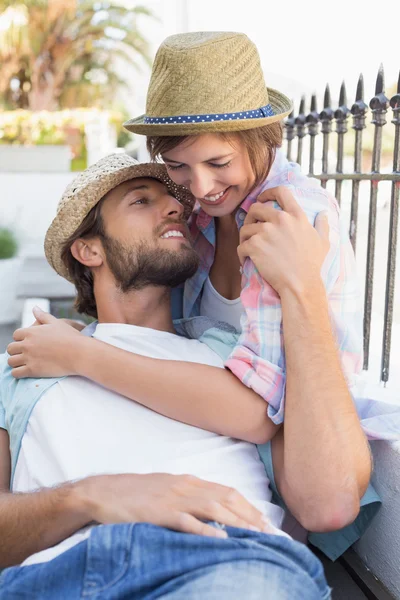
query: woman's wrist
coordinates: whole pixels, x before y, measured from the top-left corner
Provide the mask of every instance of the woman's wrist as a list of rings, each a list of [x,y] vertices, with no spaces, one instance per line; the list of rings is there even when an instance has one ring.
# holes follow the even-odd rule
[[[84,335],[80,335],[75,338],[76,340],[74,345],[68,347],[67,358],[67,363],[69,368],[70,366],[71,375],[85,376],[84,369],[85,363],[90,355],[91,350],[90,346],[93,341],[91,337]]]

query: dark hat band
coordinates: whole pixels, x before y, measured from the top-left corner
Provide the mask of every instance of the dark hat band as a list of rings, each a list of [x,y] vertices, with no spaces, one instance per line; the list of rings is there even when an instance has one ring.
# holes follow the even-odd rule
[[[166,117],[145,117],[143,121],[144,124],[170,124],[195,123],[221,121],[253,119],[271,117],[275,114],[270,104],[268,104],[258,109],[240,112],[193,115],[186,115]]]

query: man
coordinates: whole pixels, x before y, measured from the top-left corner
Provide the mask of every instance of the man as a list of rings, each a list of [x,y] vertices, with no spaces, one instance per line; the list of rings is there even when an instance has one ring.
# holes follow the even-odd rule
[[[4,368],[0,392],[1,486],[4,492],[0,497],[1,566],[22,565],[5,570],[0,579],[0,598],[73,598],[86,595],[98,598],[274,598],[329,598],[321,565],[306,548],[281,533],[282,512],[271,504],[268,480],[253,445],[171,419],[80,377],[52,380],[14,380]],[[224,363],[206,344],[175,334],[170,314],[169,291],[194,273],[199,261],[190,244],[184,221],[184,191],[172,185],[160,165],[138,165],[127,156],[117,155],[101,160],[68,187],[47,237],[47,254],[56,270],[71,279],[73,269],[83,264],[92,275],[80,284],[90,288],[87,313],[95,310],[99,321],[93,335],[97,340],[145,356],[195,362],[220,368]],[[347,403],[348,418],[344,426],[356,436],[357,461],[352,454],[339,477],[347,482],[331,506],[339,509],[324,520],[336,524],[351,519],[368,482],[370,468],[368,450],[337,361],[328,372],[338,403]],[[272,438],[277,429],[263,414],[262,399],[239,383],[244,401],[253,403],[250,417],[242,416],[250,429],[256,420],[265,440]],[[288,441],[289,455],[302,453],[302,445],[307,448],[311,470],[318,459],[312,451],[322,440],[300,440],[298,434]],[[293,463],[283,464],[286,448],[282,453],[281,490],[287,500],[297,482]],[[23,342],[16,341],[10,361],[15,370],[23,369]],[[297,407],[288,401],[286,419],[290,431]],[[317,497],[309,509],[324,514],[324,499]],[[296,363],[297,339],[288,353],[288,368]],[[287,307],[288,338],[291,333],[290,315],[296,305],[297,298]],[[329,320],[327,316],[326,342],[329,349]],[[327,300],[320,294],[321,314]],[[343,436],[340,431],[334,433],[338,444]],[[211,483],[200,476],[210,473]],[[315,393],[321,392],[313,381]],[[334,422],[334,413],[326,422]]]

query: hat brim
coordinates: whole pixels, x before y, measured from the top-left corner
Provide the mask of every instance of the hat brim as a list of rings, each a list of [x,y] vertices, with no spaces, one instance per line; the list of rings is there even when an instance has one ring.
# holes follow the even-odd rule
[[[232,132],[246,130],[264,126],[280,121],[290,114],[292,110],[292,103],[285,95],[278,91],[268,87],[268,92],[269,102],[274,113],[274,116],[252,119],[246,119],[224,120],[209,122],[165,124],[149,124],[145,123],[145,119],[146,115],[142,115],[136,118],[131,119],[124,123],[124,128],[130,132],[148,136],[154,135],[165,136],[177,136],[196,135],[204,133]]]
[[[157,180],[165,184],[169,191],[184,205],[186,218],[191,214],[195,201],[193,195],[185,188],[176,184],[169,178],[164,165],[155,163],[144,163],[136,165],[129,165],[104,178],[100,172],[97,178],[89,178],[86,185],[81,187],[58,213],[52,222],[45,236],[44,249],[47,260],[57,273],[69,281],[73,282],[61,257],[65,244],[78,228],[89,213],[107,193],[122,183],[136,178],[149,178]]]

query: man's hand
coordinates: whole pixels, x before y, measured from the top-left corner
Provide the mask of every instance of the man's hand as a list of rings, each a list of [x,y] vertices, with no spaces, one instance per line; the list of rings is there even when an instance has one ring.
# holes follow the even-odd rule
[[[77,328],[71,326],[69,320],[60,320],[36,307],[33,312],[38,326],[15,330],[13,337],[15,341],[8,345],[7,352],[11,355],[7,362],[12,369],[12,374],[15,378],[36,377],[59,377],[75,374],[72,365],[72,360],[76,346],[81,339]]]
[[[281,186],[266,191],[258,197],[258,201],[251,206],[240,233],[240,244],[238,248],[238,253],[242,266],[246,258],[251,258],[260,274],[276,291],[280,296],[284,289],[288,288],[300,293],[306,287],[320,280],[321,269],[326,256],[329,250],[329,227],[325,213],[319,213],[315,222],[315,228],[310,224],[304,212],[298,204],[288,188]],[[275,200],[283,210],[276,209],[274,205]]]
[[[146,522],[183,532],[214,537],[227,537],[225,532],[202,521],[215,521],[225,525],[273,533],[273,529],[264,516],[240,494],[234,489],[206,481],[190,475],[176,475],[157,473],[142,475],[105,475],[90,477],[76,484],[79,496],[88,510],[89,519],[105,524],[127,522]]]

